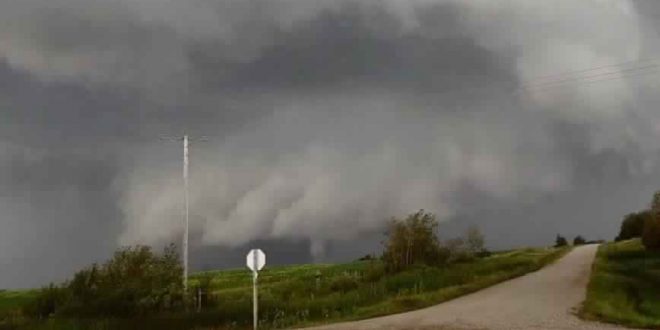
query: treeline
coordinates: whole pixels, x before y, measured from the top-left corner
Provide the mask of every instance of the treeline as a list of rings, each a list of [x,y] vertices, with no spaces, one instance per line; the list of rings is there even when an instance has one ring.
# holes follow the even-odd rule
[[[603,243],[603,241],[601,240],[591,241],[587,241],[583,236],[579,235],[577,235],[573,240],[573,246],[577,246],[581,245],[599,243]],[[557,234],[555,241],[554,247],[564,247],[569,245],[569,241],[563,236]]]
[[[649,250],[660,250],[660,190],[653,195],[653,197],[649,209],[629,214],[625,216],[622,222],[619,233],[615,239],[617,241],[625,240],[635,238],[641,238],[644,247]]]

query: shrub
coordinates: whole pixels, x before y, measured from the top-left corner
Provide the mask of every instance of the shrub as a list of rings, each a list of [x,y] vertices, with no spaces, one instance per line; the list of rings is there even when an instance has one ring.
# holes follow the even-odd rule
[[[44,317],[54,313],[69,316],[102,316],[123,317],[146,314],[175,308],[182,305],[183,295],[182,269],[174,245],[169,245],[162,255],[154,254],[149,247],[141,246],[122,248],[115,253],[112,259],[101,266],[95,264],[76,273],[72,279],[60,287],[52,286],[43,289],[34,304],[26,308],[26,312],[39,317]]]
[[[642,242],[644,246],[647,250],[660,250],[660,217],[656,216],[651,216],[646,218],[642,235]]]
[[[340,276],[333,279],[330,284],[330,289],[335,292],[340,292],[344,293],[356,289],[359,285],[358,281],[353,277],[345,274]]]
[[[586,240],[581,236],[579,235],[575,237],[573,241],[573,245],[577,246],[578,245],[582,245],[586,244]]]
[[[619,233],[615,239],[615,241],[627,240],[634,238],[641,237],[643,232],[645,222],[648,217],[651,216],[651,212],[649,210],[635,213],[631,213],[625,216],[623,221],[622,221]]]
[[[564,237],[557,234],[554,247],[561,247],[566,246],[568,245],[568,241]]]
[[[23,307],[23,313],[30,317],[38,319],[44,319],[55,313],[57,307],[64,303],[67,299],[65,290],[51,283],[50,285],[41,289],[35,299],[33,300]]]
[[[372,264],[371,262],[363,275],[363,280],[367,282],[376,282],[382,278],[385,274],[385,267],[381,264],[380,263],[376,264],[372,262]]]

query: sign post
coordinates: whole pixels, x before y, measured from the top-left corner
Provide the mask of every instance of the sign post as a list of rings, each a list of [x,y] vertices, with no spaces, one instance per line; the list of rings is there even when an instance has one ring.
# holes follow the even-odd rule
[[[258,296],[257,292],[258,284],[257,280],[258,278],[258,273],[265,265],[266,257],[262,250],[258,249],[252,249],[247,255],[246,261],[247,267],[251,269],[253,273],[253,326],[254,330],[256,330],[258,325]]]

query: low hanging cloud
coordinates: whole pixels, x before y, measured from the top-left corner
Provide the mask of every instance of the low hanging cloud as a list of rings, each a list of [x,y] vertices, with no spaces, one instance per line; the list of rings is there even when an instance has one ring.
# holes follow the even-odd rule
[[[258,123],[229,137],[219,148],[202,148],[206,154],[214,150],[218,157],[200,156],[192,189],[192,208],[199,217],[192,227],[202,233],[202,244],[237,246],[261,238],[311,240],[313,252],[320,255],[326,241],[356,239],[360,233],[379,230],[390,215],[401,215],[424,207],[445,220],[464,212],[451,203],[465,185],[501,200],[518,200],[545,193],[571,189],[572,174],[571,161],[552,137],[556,121],[585,125],[593,151],[620,147],[621,137],[636,145],[641,143],[620,134],[638,124],[627,119],[634,114],[626,107],[635,97],[627,81],[615,71],[613,80],[593,86],[577,83],[546,87],[558,78],[546,77],[586,68],[637,60],[641,54],[638,18],[632,3],[612,1],[546,3],[470,1],[388,1],[381,8],[399,28],[397,36],[382,36],[383,21],[370,20],[368,15],[325,8],[304,18],[312,22],[292,24],[281,41],[277,39],[235,72],[256,72],[255,84],[266,82],[266,88],[286,86],[299,76],[310,75],[300,83],[311,83],[317,78],[326,91],[316,96],[289,94],[276,102],[271,115],[261,118]],[[130,193],[125,200],[129,221],[123,241],[172,239],[181,227],[180,204],[180,182],[171,179],[165,203],[150,204]],[[437,96],[418,93],[425,88],[478,83],[482,73],[496,75],[485,101],[472,98],[460,88]],[[427,13],[455,12],[452,30],[430,20]],[[434,65],[458,66],[455,72],[464,74],[446,79],[435,77]],[[455,54],[420,52],[420,48],[452,44]],[[325,66],[352,67],[357,68],[340,77],[321,69]],[[419,73],[411,81],[405,75],[418,65],[431,71],[429,76]],[[335,39],[356,47],[349,51],[331,45]],[[329,58],[317,54],[327,41]],[[142,184],[138,179],[128,191],[139,192]],[[529,92],[519,93],[512,86],[531,87]],[[475,59],[461,59],[461,55],[474,56],[480,52],[485,56]],[[358,89],[352,93],[341,87],[347,84]],[[461,101],[461,109],[450,105],[455,99]],[[364,62],[355,62],[360,55],[366,56]],[[369,8],[372,3],[350,9]],[[657,136],[657,131],[642,133]],[[345,28],[351,32],[331,30]],[[327,64],[314,61],[328,59]],[[383,60],[385,65],[371,64]]]
[[[508,122],[498,118],[501,114],[480,113],[483,123],[475,122],[461,113],[451,115],[430,109],[401,112],[407,105],[385,95],[362,93],[349,97],[334,97],[323,105],[314,102],[297,100],[289,107],[263,119],[250,130],[233,136],[218,149],[199,145],[193,147],[193,158],[191,196],[193,214],[201,216],[192,225],[194,231],[202,232],[203,243],[236,246],[256,239],[275,238],[312,241],[315,247],[323,246],[325,241],[353,239],[362,233],[381,229],[388,217],[424,208],[434,212],[443,220],[460,211],[453,209],[450,202],[453,194],[461,185],[470,185],[503,199],[519,198],[521,193],[553,191],[565,185],[568,174],[561,160],[552,159],[554,145],[548,139],[526,140],[524,130],[514,129],[527,120]],[[181,229],[181,181],[168,172],[162,174],[167,180],[145,176],[145,180],[135,180],[125,200],[128,218],[142,221],[129,222],[124,236],[125,242],[170,239]],[[145,182],[163,182],[169,180],[166,193],[153,191],[162,188]],[[289,140],[300,146],[290,151],[283,151],[275,146],[288,144]],[[143,203],[152,196],[158,196],[155,202]],[[314,107],[314,113],[308,113],[309,107]]]

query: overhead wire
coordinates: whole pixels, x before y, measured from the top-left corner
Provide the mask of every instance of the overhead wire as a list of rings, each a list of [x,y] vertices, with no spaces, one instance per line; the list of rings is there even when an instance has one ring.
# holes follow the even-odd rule
[[[491,83],[498,83],[505,86],[499,89],[514,95],[530,92],[538,92],[557,88],[569,85],[580,84],[588,85],[602,82],[627,78],[633,78],[639,76],[660,73],[660,59],[648,58],[643,60],[633,61],[629,61],[564,72],[559,74],[550,75],[534,78],[522,84],[512,80],[495,80]],[[460,92],[463,94],[465,99],[474,99],[476,94],[487,91],[493,91],[497,88],[490,85],[471,88],[452,88],[432,93],[438,96]],[[605,72],[596,72],[599,70],[612,69],[616,68],[616,70],[609,70]],[[546,81],[550,78],[555,79],[554,81]]]

